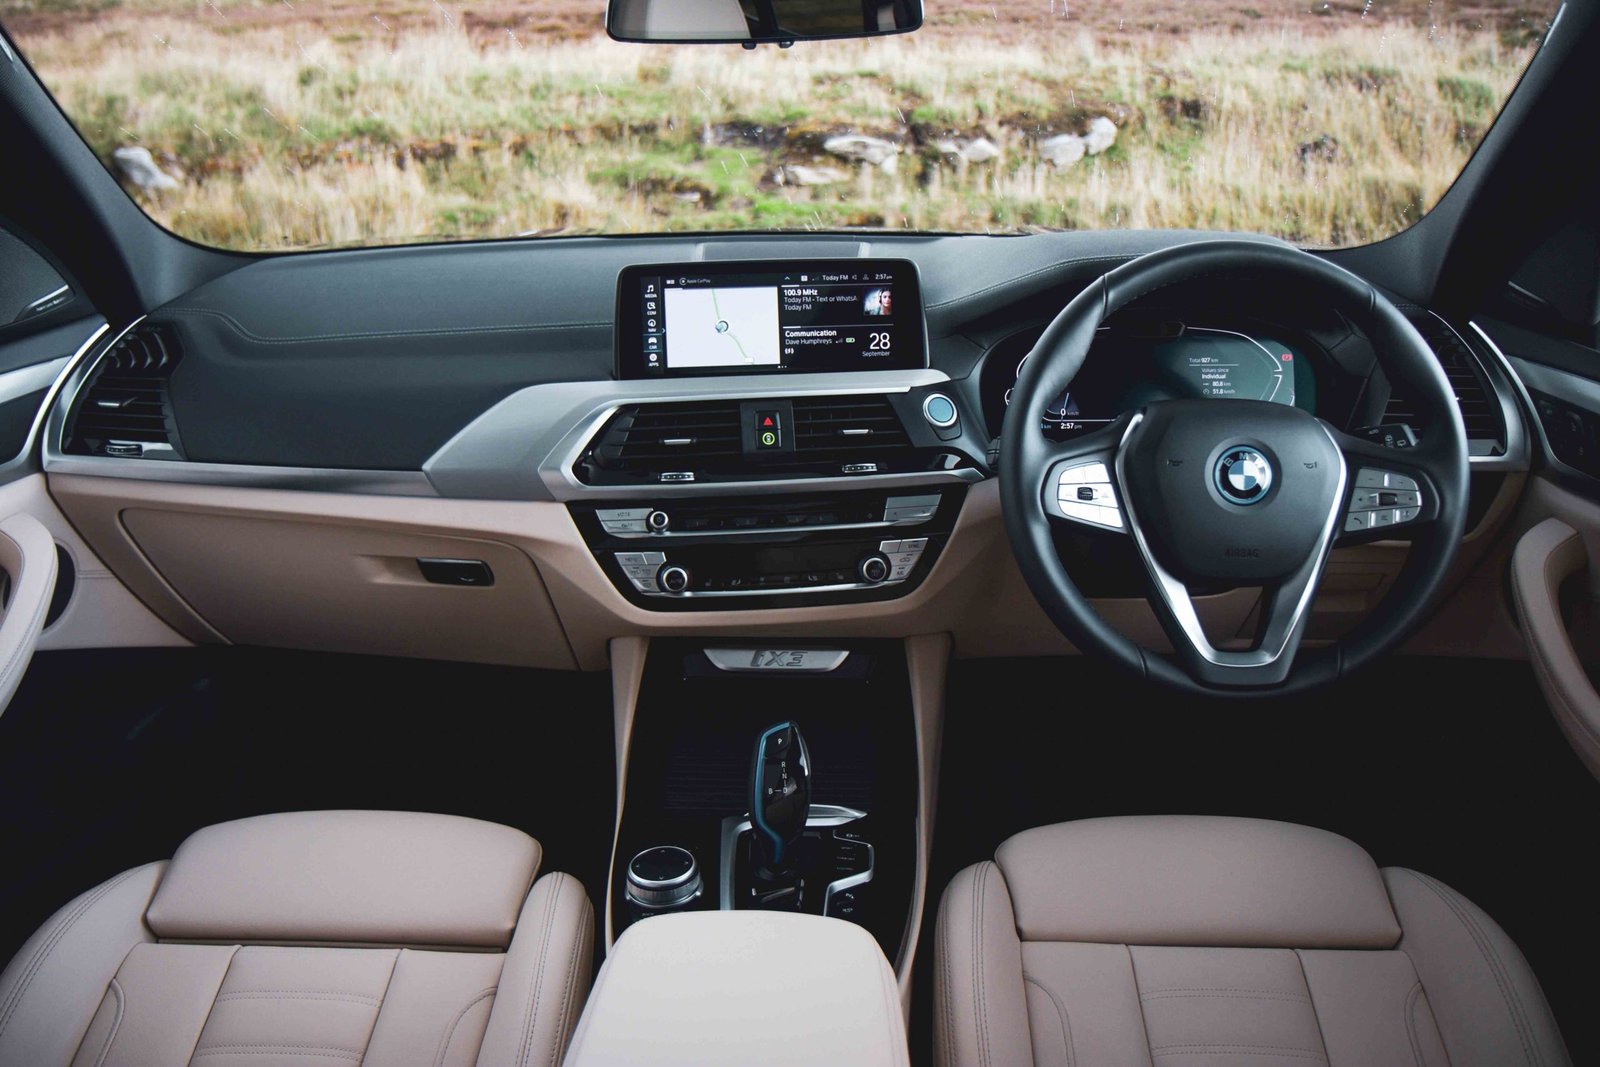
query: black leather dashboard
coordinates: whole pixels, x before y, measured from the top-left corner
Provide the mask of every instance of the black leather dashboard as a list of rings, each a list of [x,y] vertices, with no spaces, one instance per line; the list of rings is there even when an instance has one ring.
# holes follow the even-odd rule
[[[1217,235],[1164,231],[1041,234],[1021,237],[955,236],[820,236],[589,238],[412,247],[293,255],[258,260],[196,289],[151,313],[150,320],[174,325],[187,353],[171,380],[172,405],[189,461],[358,470],[415,470],[468,423],[514,391],[535,384],[611,379],[613,363],[612,319],[617,271],[637,262],[890,256],[914,260],[922,275],[932,368],[965,379],[986,349],[978,340],[1015,314],[1037,322],[1107,268],[1154,249]]]

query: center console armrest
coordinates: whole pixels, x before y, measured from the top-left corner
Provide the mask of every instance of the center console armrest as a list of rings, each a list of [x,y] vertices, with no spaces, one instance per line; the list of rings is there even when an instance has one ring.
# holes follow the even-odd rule
[[[874,938],[854,923],[811,915],[753,911],[666,914],[631,925],[614,946],[599,975],[573,1039],[564,1067],[749,1067],[802,1067],[906,1067],[910,1060],[896,979]]]

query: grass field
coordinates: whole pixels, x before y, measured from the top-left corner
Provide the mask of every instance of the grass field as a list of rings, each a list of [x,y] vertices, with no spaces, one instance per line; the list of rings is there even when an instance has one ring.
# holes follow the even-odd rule
[[[601,0],[466,5],[442,0],[326,0],[0,0],[0,19],[108,166],[117,147],[144,145],[178,187],[134,194],[163,225],[201,242],[268,249],[538,233],[844,227],[975,230],[1173,226],[1262,231],[1322,246],[1364,242],[1405,228],[1438,198],[1460,170],[1532,54],[1547,12],[1490,3],[1353,6],[1154,0],[1080,10],[1076,0],[1031,0],[1024,9],[969,0],[928,0],[928,25],[908,37],[770,48],[637,46],[610,42],[600,30]],[[1118,127],[1114,145],[1066,167],[1045,161],[1038,146],[1054,134],[1081,133],[1098,116]],[[842,160],[821,146],[839,133],[865,133],[895,146],[886,166]],[[953,150],[981,138],[999,154],[976,163]]]

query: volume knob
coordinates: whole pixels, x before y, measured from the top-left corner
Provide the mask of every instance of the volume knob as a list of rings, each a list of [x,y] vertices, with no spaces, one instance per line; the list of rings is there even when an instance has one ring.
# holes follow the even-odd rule
[[[682,593],[688,589],[690,582],[689,572],[683,567],[678,565],[667,565],[658,573],[658,581],[662,589],[670,593]]]
[[[649,513],[646,519],[647,527],[653,532],[665,532],[670,525],[670,516],[663,510],[654,510]]]

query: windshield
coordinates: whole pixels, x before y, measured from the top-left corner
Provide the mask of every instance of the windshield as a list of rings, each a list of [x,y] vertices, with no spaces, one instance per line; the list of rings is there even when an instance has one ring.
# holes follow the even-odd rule
[[[1176,227],[1259,232],[1322,247],[1363,243],[1403,230],[1432,206],[1457,176],[1537,48],[1555,4],[1504,0],[1249,0],[1027,0],[928,0],[925,27],[905,36],[755,48],[621,44],[603,34],[604,0],[392,0],[0,0],[0,21],[98,156],[153,219],[186,238],[233,249],[270,250],[528,235],[845,228],[1006,233],[1053,229]]]

